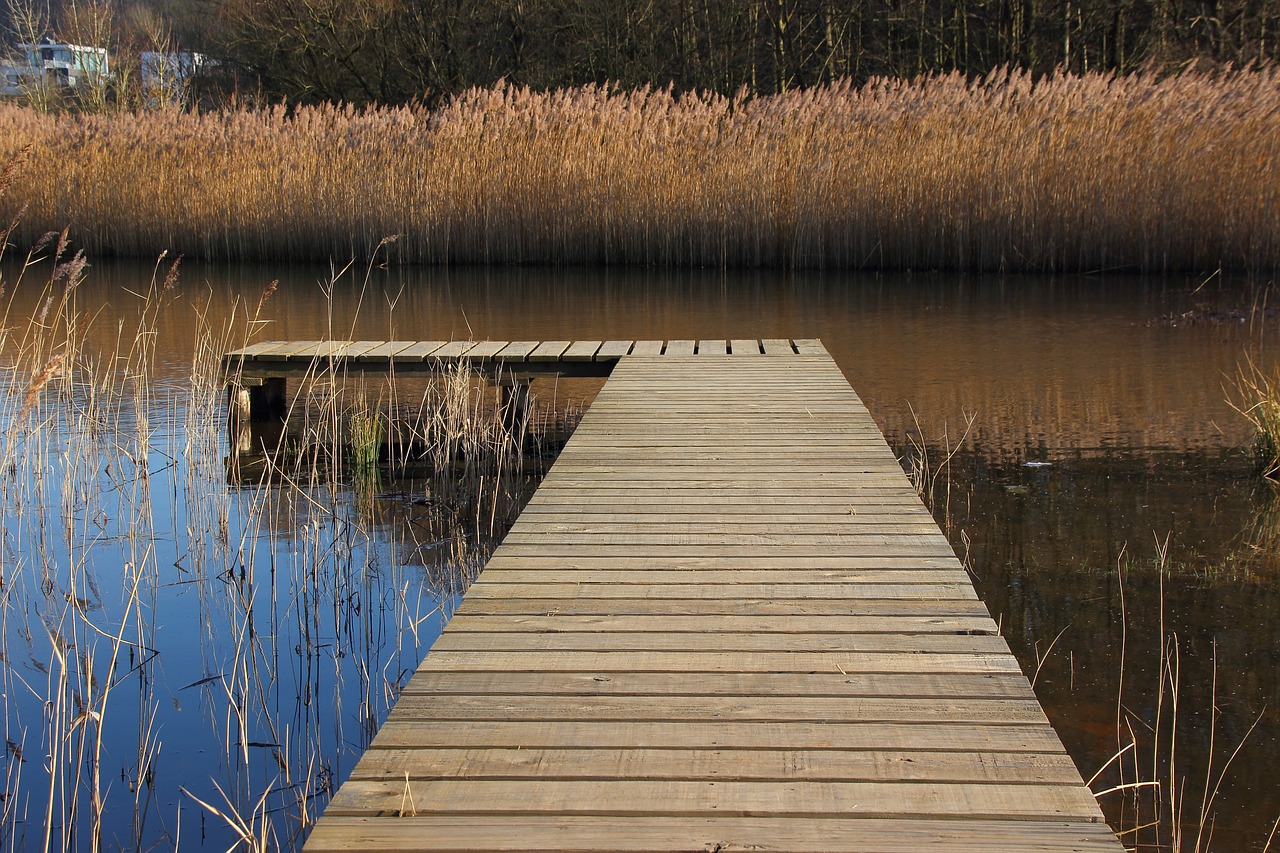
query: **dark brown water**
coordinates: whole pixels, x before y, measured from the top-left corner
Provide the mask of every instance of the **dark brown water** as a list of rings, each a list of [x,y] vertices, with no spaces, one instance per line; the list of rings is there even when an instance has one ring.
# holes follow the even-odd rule
[[[1225,775],[1216,803],[1213,850],[1261,849],[1280,810],[1280,791],[1270,770],[1280,762],[1280,559],[1280,503],[1252,480],[1246,455],[1248,431],[1223,392],[1246,351],[1267,364],[1278,323],[1266,309],[1266,288],[1145,279],[971,279],[937,276],[787,275],[501,269],[349,272],[330,284],[328,269],[190,268],[158,334],[164,380],[180,386],[188,371],[194,333],[191,304],[206,301],[214,318],[255,306],[269,281],[280,283],[261,311],[267,322],[256,339],[333,337],[357,339],[640,339],[821,337],[900,455],[921,432],[936,461],[945,435],[955,442],[968,413],[975,417],[968,441],[953,461],[935,509],[1022,663],[1051,717],[1086,779],[1105,764],[1132,729],[1145,750],[1153,739],[1145,726],[1177,729],[1174,776],[1185,786],[1185,812],[1196,818],[1206,773],[1212,779],[1253,723],[1259,721]],[[138,309],[123,288],[138,288],[151,269],[102,264],[80,291],[81,305],[103,309],[95,334],[100,346],[113,346],[115,323]],[[1176,643],[1180,670],[1177,721],[1156,713],[1161,649]],[[591,382],[543,385],[542,394],[590,397]],[[1116,822],[1133,821],[1115,794],[1103,800]],[[1169,774],[1165,765],[1142,757],[1144,775]],[[1123,780],[1113,771],[1099,778],[1097,791]],[[1168,553],[1161,571],[1155,543],[1168,539]],[[35,311],[20,292],[13,312]]]

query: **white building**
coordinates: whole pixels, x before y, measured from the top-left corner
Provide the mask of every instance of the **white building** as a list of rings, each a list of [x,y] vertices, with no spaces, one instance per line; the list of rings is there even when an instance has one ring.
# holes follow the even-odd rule
[[[208,65],[213,65],[203,54],[189,51],[166,52],[144,51],[141,55],[140,69],[142,85],[147,88],[167,88],[184,86],[192,76]]]
[[[19,94],[43,83],[69,88],[74,88],[98,82],[111,74],[107,49],[55,42],[47,38],[37,45],[25,44],[17,45],[18,60],[3,62],[4,80],[0,90],[4,94]]]

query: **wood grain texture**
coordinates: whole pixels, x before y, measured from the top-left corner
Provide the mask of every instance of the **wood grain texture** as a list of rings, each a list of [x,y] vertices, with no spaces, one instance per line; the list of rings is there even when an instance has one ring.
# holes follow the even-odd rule
[[[399,701],[308,839],[308,850],[772,851],[1122,851],[947,541],[918,498],[877,428],[819,340],[556,342],[545,351],[559,358],[599,359],[627,349],[548,475],[401,694]]]
[[[319,851],[431,851],[435,853],[480,853],[484,851],[555,853],[707,853],[867,853],[917,853],[934,850],[950,853],[1091,853],[1123,850],[1105,824],[1060,820],[1039,822],[1029,827],[1026,821],[967,818],[875,818],[850,815],[833,818],[795,817],[656,816],[628,817],[613,815],[577,816],[504,814],[499,821],[493,815],[419,814],[407,801],[396,820],[336,815],[320,822],[309,839],[307,849]]]

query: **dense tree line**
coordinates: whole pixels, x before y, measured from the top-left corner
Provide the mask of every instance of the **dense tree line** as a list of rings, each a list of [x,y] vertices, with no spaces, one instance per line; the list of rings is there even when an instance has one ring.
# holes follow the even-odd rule
[[[1110,70],[1125,73],[1141,68],[1178,69],[1191,62],[1240,65],[1273,61],[1280,52],[1280,0],[634,0],[620,4],[614,0],[136,0],[118,12],[123,20],[137,19],[139,5],[168,23],[177,44],[220,58],[225,85],[273,99],[396,103],[425,98],[428,102],[500,79],[541,88],[610,81],[628,87],[649,84],[686,89],[775,92],[846,77],[860,82],[874,75],[911,76],[935,70],[982,74],[1004,64],[1041,73],[1060,66],[1073,71]],[[88,5],[111,6],[120,0],[43,1],[55,23]]]
[[[395,101],[453,93],[500,79],[541,88],[611,80],[628,87],[649,84],[732,92],[744,86],[753,91],[774,92],[846,77],[861,81],[873,75],[909,76],[931,71],[959,71],[978,75],[1005,64],[1043,72],[1059,66],[1075,71],[1114,70],[1123,73],[1145,67],[1178,68],[1190,61],[1237,65],[1276,59],[1280,34],[1280,0],[818,0],[482,0],[225,0],[217,8],[219,50],[261,81],[267,92],[302,100]]]

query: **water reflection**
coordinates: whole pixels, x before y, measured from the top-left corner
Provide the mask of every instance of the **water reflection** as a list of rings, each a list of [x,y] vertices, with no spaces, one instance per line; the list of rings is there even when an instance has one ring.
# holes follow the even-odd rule
[[[188,264],[181,275],[184,300],[210,302],[212,316],[227,316],[234,301],[255,306],[270,281],[280,281],[264,308],[260,338],[313,339],[330,334],[341,339],[588,339],[821,337],[886,432],[904,435],[912,426],[908,403],[920,414],[927,434],[976,411],[975,440],[985,447],[1032,453],[1141,447],[1192,449],[1238,445],[1246,439],[1245,426],[1225,402],[1222,386],[1263,323],[1252,307],[1262,301],[1252,290],[1218,284],[1195,292],[1195,282],[1145,279],[1047,279],[682,271],[550,270],[522,268],[349,270],[330,287],[331,268],[204,267]],[[96,325],[100,346],[114,346],[116,319],[141,309],[129,292],[152,267],[121,262],[96,265],[80,297],[82,305],[110,305],[108,319]],[[194,331],[182,312],[173,311],[158,332],[162,366],[180,378],[188,367]],[[1207,322],[1168,322],[1189,312]],[[36,309],[18,292],[17,309]]]
[[[165,614],[162,672],[140,689],[138,708],[119,717],[136,728],[158,707],[197,705],[198,714],[164,718],[165,758],[212,766],[241,809],[252,813],[264,779],[273,784],[280,761],[315,768],[266,807],[314,810],[329,784],[343,777],[400,683],[426,648],[486,542],[479,512],[445,512],[430,498],[444,486],[408,481],[354,490],[321,481],[303,496],[228,487],[223,469],[191,475],[172,467],[196,424],[218,420],[216,408],[184,416],[165,400],[187,395],[197,335],[195,303],[205,303],[212,317],[229,316],[233,305],[256,305],[270,281],[280,281],[264,308],[259,338],[585,339],[821,337],[900,454],[918,430],[930,439],[976,415],[970,444],[952,462],[945,522],[1027,673],[1038,672],[1036,689],[1086,778],[1117,749],[1117,722],[1152,723],[1163,637],[1176,633],[1182,664],[1179,739],[1188,768],[1205,766],[1216,658],[1219,762],[1264,708],[1276,708],[1280,594],[1276,582],[1277,501],[1249,479],[1245,425],[1224,401],[1223,383],[1247,348],[1267,356],[1274,319],[1251,309],[1260,297],[1248,288],[1156,280],[1041,280],[685,272],[556,271],[519,269],[351,271],[329,286],[329,268],[185,267],[179,298],[156,327],[154,470],[171,472],[153,515],[168,520],[176,574],[163,573],[148,612]],[[1219,850],[1258,848],[1280,809],[1270,769],[1280,758],[1275,711],[1267,711],[1224,781],[1215,836]],[[76,297],[82,310],[97,314],[88,347],[112,353],[121,328],[134,329],[143,307],[134,295],[153,268],[121,263],[97,265]],[[202,753],[193,734],[202,727],[234,742],[234,731],[253,731],[249,759]],[[535,383],[543,401],[590,398],[598,380]],[[150,837],[172,838],[176,797],[151,804]],[[241,690],[231,707],[252,708],[243,721],[226,717],[228,686],[261,679],[267,690]],[[38,296],[19,288],[9,318],[38,312]],[[1167,572],[1156,570],[1156,540],[1170,541]],[[318,746],[284,739],[277,720]],[[226,827],[208,833],[207,843],[225,845]],[[189,531],[221,531],[209,545]],[[1107,801],[1110,816],[1121,819],[1117,800]],[[1118,648],[1126,651],[1123,692]]]
[[[1260,850],[1280,810],[1280,794],[1273,783],[1273,769],[1280,755],[1280,597],[1280,554],[1275,549],[1277,497],[1251,480],[1249,462],[1239,451],[1059,453],[1051,466],[1029,468],[998,454],[969,450],[953,459],[953,477],[963,499],[953,501],[950,533],[957,548],[966,547],[980,594],[1002,624],[1003,632],[1028,674],[1038,671],[1036,692],[1086,779],[1103,766],[1134,730],[1141,746],[1143,779],[1157,775],[1149,756],[1157,720],[1166,728],[1175,724],[1178,773],[1185,777],[1187,811],[1197,813],[1210,763],[1220,771],[1246,734],[1248,739],[1221,781],[1212,850]],[[1175,641],[1180,669],[1177,720],[1172,722],[1168,693],[1159,709],[1160,653]],[[1123,798],[1115,794],[1103,799],[1110,820],[1121,820]],[[1097,789],[1122,781],[1114,769],[1100,778]],[[1162,569],[1160,552],[1167,536],[1168,550]]]

